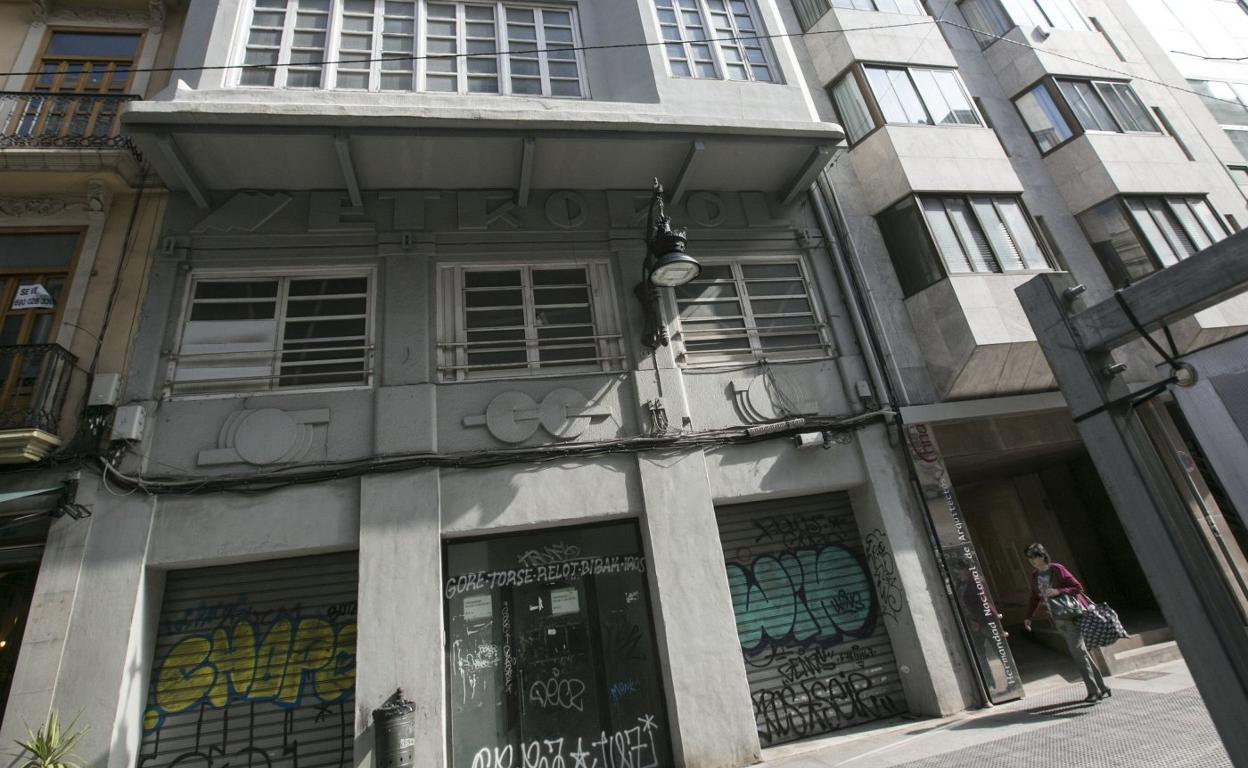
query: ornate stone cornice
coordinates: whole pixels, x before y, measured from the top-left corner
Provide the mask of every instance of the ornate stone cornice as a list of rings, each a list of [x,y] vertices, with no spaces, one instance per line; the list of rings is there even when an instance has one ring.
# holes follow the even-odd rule
[[[166,11],[163,0],[148,0],[147,10],[119,10],[98,8],[59,7],[53,8],[51,0],[32,0],[32,23],[36,26],[45,26],[50,20],[61,21],[122,24],[136,26],[145,26],[155,33],[162,33],[166,18]]]
[[[51,9],[51,0],[31,0],[32,25],[36,27],[46,26]]]
[[[47,196],[45,197],[0,197],[0,216],[11,218],[26,217],[49,217],[54,216],[72,208],[89,208],[88,201],[80,197]]]

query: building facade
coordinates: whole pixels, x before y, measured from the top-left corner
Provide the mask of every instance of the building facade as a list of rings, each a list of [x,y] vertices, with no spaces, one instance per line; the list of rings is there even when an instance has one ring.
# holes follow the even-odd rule
[[[876,331],[905,422],[925,429],[930,451],[942,458],[994,602],[1012,632],[1009,645],[1023,656],[1032,638],[1058,649],[1063,647],[1050,629],[1028,635],[1019,628],[1028,604],[1028,567],[1018,553],[1031,541],[1043,541],[1099,595],[1121,608],[1134,637],[1100,655],[1109,672],[1171,652],[1163,619],[1059,393],[1013,290],[1040,271],[1067,270],[1092,303],[1237,231],[1243,223],[1244,197],[1229,173],[1232,146],[1136,12],[1144,4],[1074,0],[975,0],[911,3],[795,2],[796,23],[807,32],[808,83],[828,90],[831,114],[846,129],[848,150],[828,173],[828,192],[839,204],[843,232],[871,297]],[[1243,332],[1248,312],[1242,296],[1171,327],[1174,343],[1184,352]],[[1198,473],[1175,469],[1177,483],[1205,489],[1192,514],[1211,542],[1230,529],[1225,567],[1243,569],[1242,531],[1217,508]],[[1124,376],[1138,388],[1158,380],[1158,356],[1143,347],[1128,354]],[[1168,406],[1153,412],[1163,452],[1193,453],[1170,420]],[[1187,12],[1185,16],[1203,25],[1244,10],[1235,3],[1214,3],[1222,15]]]
[[[218,0],[188,7],[165,87],[126,109],[124,130],[170,193],[148,243],[109,446],[74,490],[90,518],[51,523],[17,676],[40,680],[9,700],[0,742],[57,709],[91,725],[78,753],[92,766],[266,763],[364,767],[379,761],[374,714],[394,699],[411,702],[416,763],[470,768],[549,766],[738,766],[758,762],[764,748],[908,713],[934,716],[1023,695],[1016,632],[1027,597],[1022,545],[1042,539],[1104,598],[1141,617],[1134,644],[1166,637],[1144,580],[1012,290],[1040,271],[1069,270],[1096,298],[1209,245],[1248,220],[1244,197],[1205,137],[1228,141],[1173,71],[1125,1],[650,0],[551,2],[400,0]],[[655,218],[661,211],[686,233],[701,272],[675,288],[654,284]],[[1243,331],[1248,309],[1237,299],[1174,328],[1188,348]],[[1127,375],[1149,379],[1144,355]]]
[[[151,69],[169,64],[177,44],[178,12],[158,3],[104,3],[87,8],[50,3],[0,3],[0,61],[6,77],[0,99],[0,382],[0,611],[0,707],[23,709],[48,697],[60,659],[57,637],[65,631],[40,619],[49,606],[73,599],[72,582],[57,581],[55,563],[69,551],[81,548],[90,521],[78,520],[68,538],[48,535],[51,520],[81,518],[90,511],[77,502],[77,480],[83,457],[95,453],[110,431],[109,412],[119,403],[121,378],[127,367],[148,264],[159,240],[165,201],[163,187],[121,129],[120,118],[127,106],[162,89],[166,78]]]

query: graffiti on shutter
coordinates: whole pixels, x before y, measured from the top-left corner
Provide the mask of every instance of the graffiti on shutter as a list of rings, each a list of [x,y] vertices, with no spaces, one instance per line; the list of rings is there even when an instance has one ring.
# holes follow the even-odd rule
[[[901,599],[891,555],[881,534],[873,534],[867,553],[845,493],[720,507],[717,512],[735,616],[761,742],[766,747],[903,713],[907,709],[883,616],[899,611]]]
[[[358,555],[346,553],[172,572],[168,573],[143,724],[144,733],[138,768],[226,768],[239,765],[341,768],[352,765]]]

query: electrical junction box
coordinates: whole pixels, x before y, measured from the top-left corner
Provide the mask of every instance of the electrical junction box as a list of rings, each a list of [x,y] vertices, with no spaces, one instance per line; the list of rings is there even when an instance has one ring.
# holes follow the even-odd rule
[[[114,373],[109,374],[98,374],[94,377],[89,394],[87,406],[92,407],[113,407],[117,405],[120,399],[121,387],[121,375]]]
[[[141,440],[144,432],[146,414],[143,405],[128,405],[116,408],[110,439],[115,441],[137,442]]]

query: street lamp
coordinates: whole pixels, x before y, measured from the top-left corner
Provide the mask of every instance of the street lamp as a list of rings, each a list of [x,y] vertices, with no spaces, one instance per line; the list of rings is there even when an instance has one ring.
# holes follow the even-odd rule
[[[685,229],[673,229],[664,208],[663,187],[655,177],[646,225],[646,256],[643,265],[643,279],[634,290],[645,311],[646,326],[641,343],[652,350],[668,345],[669,339],[661,317],[658,287],[679,287],[697,278],[702,266],[686,252],[687,238]]]

